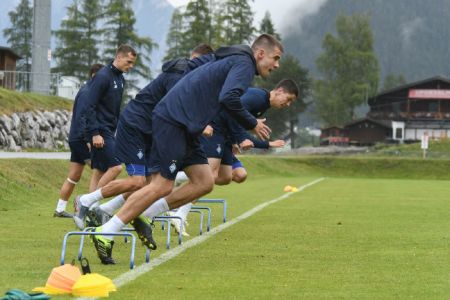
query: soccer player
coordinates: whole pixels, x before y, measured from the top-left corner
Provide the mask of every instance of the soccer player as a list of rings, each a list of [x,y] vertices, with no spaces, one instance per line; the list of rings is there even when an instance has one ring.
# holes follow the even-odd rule
[[[86,119],[86,134],[89,138],[91,145],[91,167],[93,171],[90,186],[90,190],[94,190],[98,186],[102,186],[116,177],[121,172],[121,165],[117,166],[114,156],[114,136],[117,126],[125,83],[123,73],[127,72],[134,66],[137,56],[136,51],[129,45],[123,44],[117,49],[115,58],[112,62],[101,69],[92,81],[88,90],[87,97],[88,102],[83,113]]]
[[[71,123],[68,140],[71,153],[68,175],[60,190],[60,196],[53,216],[63,218],[72,218],[72,214],[68,213],[66,210],[67,203],[76,185],[80,179],[86,163],[90,163],[90,150],[88,145],[89,143],[84,135],[85,121],[81,116],[80,112],[83,110],[86,103],[86,96],[88,87],[90,84],[97,71],[101,69],[104,65],[100,64],[95,64],[91,66],[89,73],[89,80],[81,87],[76,96],[73,107]]]
[[[158,215],[171,209],[179,207],[210,192],[214,184],[212,173],[198,139],[205,128],[223,108],[247,130],[252,130],[260,139],[269,139],[270,128],[264,124],[264,120],[255,119],[242,105],[240,98],[250,85],[255,74],[265,77],[278,67],[283,50],[281,43],[266,33],[257,38],[251,47],[244,45],[219,48],[215,53],[216,60],[200,66],[183,77],[167,94],[155,108],[152,119],[153,125],[153,141],[151,153],[151,168],[152,178],[150,183],[132,194],[115,216],[102,226],[96,228],[96,232],[118,232],[128,223],[134,220],[149,207],[149,214]],[[95,235],[93,239],[99,257],[105,256],[110,252],[112,241],[111,236]],[[172,192],[176,173],[183,168],[190,181]],[[150,230],[142,230],[142,226],[134,226],[140,238],[146,246],[150,248],[153,240]]]
[[[242,127],[224,110],[210,124],[212,131],[212,137],[199,137],[204,148],[215,180],[215,184],[220,185],[227,185],[233,180],[239,183],[244,182],[247,176],[246,171],[241,162],[237,159],[233,153],[232,144],[238,144],[243,148],[248,149],[252,147],[266,149],[271,148],[275,148],[284,146],[284,140],[266,141],[258,140],[249,135],[246,130]],[[294,100],[297,99],[299,91],[297,84],[292,79],[283,79],[270,91],[259,88],[249,88],[241,98],[242,105],[247,110],[255,117],[261,117],[269,108],[280,109],[289,107]],[[175,213],[171,213],[170,215],[181,217],[184,222],[193,203],[188,203],[182,207]],[[181,231],[180,219],[174,219],[170,221],[174,226],[177,232]],[[183,226],[182,235],[187,235]]]

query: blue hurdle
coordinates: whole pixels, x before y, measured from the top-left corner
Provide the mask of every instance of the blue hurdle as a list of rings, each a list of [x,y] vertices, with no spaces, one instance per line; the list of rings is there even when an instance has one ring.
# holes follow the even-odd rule
[[[170,231],[171,233],[170,219],[179,219],[181,223],[181,229],[183,229],[183,225],[182,218],[177,216],[158,216],[153,218],[154,221],[166,222],[167,224],[168,229],[167,230],[166,245],[166,249],[170,249]],[[178,234],[178,244],[181,244],[182,242],[182,236],[181,232],[179,233]],[[162,225],[162,229],[164,230],[164,225]]]
[[[90,235],[95,235],[116,236],[124,236],[131,237],[132,241],[130,259],[130,269],[134,269],[135,251],[136,239],[134,235],[133,234],[129,232],[109,233],[98,232],[86,231],[73,231],[65,234],[63,241],[60,262],[61,265],[64,265],[66,249],[67,247],[67,241],[70,236],[77,235],[83,236]],[[82,251],[82,246],[81,249]],[[79,254],[80,256],[80,251]]]
[[[84,245],[85,235],[82,235],[80,241],[78,255],[78,260],[81,260],[82,256],[82,253]],[[150,254],[151,250],[146,247],[145,260],[145,261],[147,264],[150,260]],[[96,227],[87,227],[82,231],[86,231],[91,232],[96,229],[94,228]],[[135,229],[134,228],[126,227],[121,230],[122,231],[135,231]],[[127,240],[128,235],[125,235],[124,238],[124,242],[127,243],[128,243],[128,238]]]
[[[211,224],[211,208],[210,208],[206,206],[197,206],[193,205],[191,208],[191,209],[196,210],[206,210],[208,214],[207,217],[207,232],[211,231],[210,230]]]
[[[227,203],[225,199],[201,199],[197,200],[197,203],[219,203],[223,204],[223,222],[225,223],[227,219]]]

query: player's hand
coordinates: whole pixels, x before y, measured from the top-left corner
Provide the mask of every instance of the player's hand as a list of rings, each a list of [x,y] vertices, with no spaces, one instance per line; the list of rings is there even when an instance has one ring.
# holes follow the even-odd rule
[[[284,147],[285,145],[285,141],[283,140],[277,140],[269,142],[269,147],[273,148],[277,148]]]
[[[206,137],[211,137],[213,135],[213,131],[214,131],[212,126],[208,125],[207,125],[204,130],[203,129],[202,135]]]
[[[236,155],[241,153],[241,149],[240,149],[238,144],[232,144],[232,152],[235,156]]]
[[[264,140],[268,140],[270,137],[271,129],[266,125],[263,123],[267,120],[265,118],[263,119],[257,119],[257,124],[253,130],[252,128],[252,131],[259,139]]]
[[[96,135],[92,137],[92,143],[95,148],[103,148],[104,144],[104,140],[102,136],[100,135]]]
[[[243,150],[248,150],[254,147],[254,143],[250,140],[248,139],[246,139],[239,144],[239,148]]]

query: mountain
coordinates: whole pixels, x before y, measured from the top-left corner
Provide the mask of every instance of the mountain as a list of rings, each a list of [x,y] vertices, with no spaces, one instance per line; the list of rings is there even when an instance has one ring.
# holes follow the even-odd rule
[[[322,51],[321,45],[326,33],[335,34],[335,20],[338,15],[350,15],[356,13],[368,13],[371,18],[371,24],[374,36],[374,45],[381,69],[381,81],[388,74],[403,74],[407,81],[416,81],[440,74],[450,76],[449,64],[450,58],[450,51],[448,51],[448,42],[450,38],[450,0],[435,0],[431,1],[415,0],[340,0],[338,1],[328,1],[322,5],[316,14],[296,19],[294,10],[290,19],[294,19],[284,32],[283,39],[286,50],[298,57],[301,63],[309,69],[313,75],[318,75],[315,63],[318,56]]]

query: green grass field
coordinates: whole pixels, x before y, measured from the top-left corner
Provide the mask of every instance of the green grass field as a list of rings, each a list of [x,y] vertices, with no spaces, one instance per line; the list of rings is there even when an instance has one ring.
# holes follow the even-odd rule
[[[211,197],[226,197],[229,206],[228,219],[233,219],[256,206],[283,195],[283,188],[286,184],[300,186],[325,175],[325,180],[272,205],[219,233],[123,286],[110,295],[110,299],[447,299],[450,294],[449,255],[450,222],[448,206],[450,200],[449,161],[441,160],[437,161],[317,157],[301,158],[248,157],[243,159],[251,175],[247,183],[215,188]],[[67,163],[63,161],[0,160],[0,295],[12,287],[28,291],[37,286],[44,286],[52,268],[58,266],[62,240],[65,233],[75,229],[71,220],[51,218],[59,188],[66,174]],[[115,266],[102,266],[97,260],[91,243],[87,244],[85,254],[90,260],[92,270],[113,279],[128,271],[130,245],[117,238],[113,255],[119,263]],[[164,252],[165,233],[158,226],[155,235],[160,248],[151,254],[153,260]],[[196,215],[191,215],[188,232],[194,237],[198,234]],[[211,206],[213,210],[213,227],[221,224],[221,211],[218,206]],[[75,257],[78,238],[72,238],[66,260]],[[142,264],[144,260],[144,248],[139,245],[135,263]],[[83,180],[78,190],[85,191],[87,182]],[[54,296],[53,299],[70,299],[71,297]],[[172,248],[177,245],[173,235]]]

